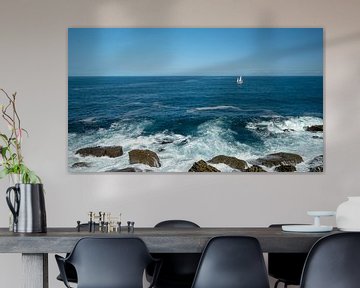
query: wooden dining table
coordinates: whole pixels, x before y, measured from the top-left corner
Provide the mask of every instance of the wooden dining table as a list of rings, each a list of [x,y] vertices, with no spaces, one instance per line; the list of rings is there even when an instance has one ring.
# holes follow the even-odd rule
[[[47,233],[31,233],[25,234],[9,232],[7,228],[0,228],[0,253],[22,253],[23,288],[48,288],[48,253],[66,253],[71,251],[77,241],[84,237],[139,237],[144,241],[151,253],[201,253],[209,239],[216,236],[230,235],[249,236],[257,238],[264,253],[272,252],[285,253],[299,253],[308,252],[316,241],[322,237],[339,232],[336,230],[326,233],[305,233],[283,232],[280,227],[269,228],[261,227],[193,228],[135,228],[134,231],[128,231],[125,226],[120,232],[115,232],[107,233],[98,231],[94,232],[90,232],[86,229],[78,232],[76,228],[48,228]]]

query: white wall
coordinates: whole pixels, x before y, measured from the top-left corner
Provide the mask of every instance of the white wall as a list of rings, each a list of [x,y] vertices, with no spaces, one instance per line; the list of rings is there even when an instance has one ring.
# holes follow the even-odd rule
[[[165,218],[185,218],[196,221],[202,226],[265,226],[277,222],[306,222],[312,220],[306,216],[306,210],[325,209],[333,210],[349,195],[359,195],[360,132],[359,127],[360,113],[359,80],[360,70],[360,22],[359,18],[360,2],[356,0],[304,0],[300,1],[276,0],[151,0],[120,0],[116,1],[82,0],[0,0],[0,86],[9,91],[17,91],[20,112],[24,126],[31,134],[24,144],[24,153],[28,164],[42,177],[47,192],[46,197],[48,226],[73,226],[78,219],[85,220],[88,210],[104,210],[123,213],[125,219],[135,220],[137,226],[151,226]],[[324,174],[278,175],[211,175],[169,174],[165,175],[71,174],[67,171],[67,27],[325,27],[325,145],[326,166]],[[0,259],[0,277],[3,287],[20,287],[20,256],[1,254]],[[4,179],[0,184],[3,195],[0,205],[0,226],[6,226],[8,221],[8,210],[5,203],[5,192],[8,182]],[[54,278],[57,272],[54,259],[50,255],[50,287],[62,287]]]

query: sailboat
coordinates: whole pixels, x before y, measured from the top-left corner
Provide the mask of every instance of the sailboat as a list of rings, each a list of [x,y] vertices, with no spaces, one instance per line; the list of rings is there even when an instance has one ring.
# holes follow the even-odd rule
[[[243,83],[242,76],[239,76],[237,79],[237,84],[242,84]]]

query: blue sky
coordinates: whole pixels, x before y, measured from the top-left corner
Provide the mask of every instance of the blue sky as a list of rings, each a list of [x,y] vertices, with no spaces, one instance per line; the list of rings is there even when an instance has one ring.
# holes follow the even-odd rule
[[[278,75],[282,76],[313,75],[319,76],[323,75],[323,29],[319,28],[68,28],[68,76],[204,76],[233,75],[256,76]]]

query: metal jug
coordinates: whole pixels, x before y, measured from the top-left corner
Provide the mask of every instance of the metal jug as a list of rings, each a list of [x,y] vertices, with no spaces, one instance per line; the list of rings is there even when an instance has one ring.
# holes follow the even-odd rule
[[[12,213],[14,218],[13,225],[13,232],[32,233],[38,233],[47,232],[46,217],[45,204],[44,193],[42,184],[16,184],[16,185],[7,189],[6,194],[6,200],[9,207]],[[13,198],[13,202],[12,204],[11,197],[12,192],[14,193]]]

